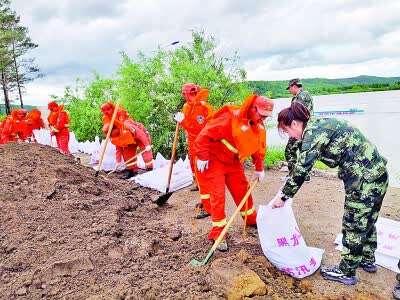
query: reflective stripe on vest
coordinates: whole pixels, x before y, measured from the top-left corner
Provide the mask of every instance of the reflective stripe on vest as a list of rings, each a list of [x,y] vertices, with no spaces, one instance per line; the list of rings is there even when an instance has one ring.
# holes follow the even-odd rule
[[[200,199],[203,200],[210,199],[210,194],[200,194]]]
[[[241,214],[242,216],[246,216],[246,215],[248,216],[254,213],[255,212],[255,208],[253,206],[252,208],[245,211],[242,211]]]
[[[221,139],[221,143],[223,143],[228,149],[229,150],[234,153],[237,154],[238,154],[239,151],[231,144],[226,140],[225,139]]]
[[[212,221],[213,228],[214,227],[224,227],[227,223],[226,218],[220,221],[216,221],[218,222]]]

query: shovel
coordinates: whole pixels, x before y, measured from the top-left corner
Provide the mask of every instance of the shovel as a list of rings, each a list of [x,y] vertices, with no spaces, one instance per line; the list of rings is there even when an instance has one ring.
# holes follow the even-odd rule
[[[119,107],[120,101],[118,101],[115,106],[110,123],[107,133],[105,142],[101,152],[98,169],[97,170],[95,174],[96,178],[98,176],[101,169],[104,157],[104,156],[111,133],[114,123],[117,113]]]
[[[176,147],[176,146],[178,139],[179,128],[179,124],[177,121],[175,132],[172,148],[171,158],[169,168],[167,183],[166,192],[158,197],[154,202],[159,206],[161,206],[165,204],[173,193],[169,191],[171,181],[173,165],[175,157]]]
[[[126,167],[128,167],[132,166],[136,164],[136,162],[130,163],[133,161],[140,155],[147,151],[151,150],[152,146],[151,145],[146,147],[135,155],[125,162]],[[117,171],[117,168],[115,168],[115,169],[109,172],[106,176],[107,176]]]
[[[240,203],[237,207],[232,216],[227,223],[217,239],[214,243],[212,247],[209,251],[206,257],[201,261],[194,259],[191,260],[190,265],[195,267],[202,266],[206,265],[209,261],[212,256],[220,243],[224,238],[225,235],[234,219],[244,205],[247,201],[252,191],[256,185],[258,181],[259,180],[256,180],[251,183],[251,185]]]

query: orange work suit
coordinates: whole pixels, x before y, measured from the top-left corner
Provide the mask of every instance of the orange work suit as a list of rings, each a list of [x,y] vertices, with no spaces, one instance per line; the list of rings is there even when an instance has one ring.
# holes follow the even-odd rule
[[[151,138],[145,127],[140,123],[134,121],[128,117],[128,113],[124,109],[119,109],[113,127],[110,140],[116,147],[116,160],[119,164],[122,160],[127,161],[136,155],[138,148],[143,149],[151,145]],[[151,149],[142,153],[142,157],[145,163],[146,169],[153,169],[153,154]],[[130,166],[126,168],[136,173],[138,169],[137,163],[137,159],[129,162]],[[108,128],[111,120],[111,116],[103,116],[103,131],[106,132],[105,128]]]
[[[184,115],[184,119],[180,124],[185,131],[187,137],[188,153],[190,164],[199,188],[201,202],[205,211],[211,214],[210,197],[210,189],[209,184],[202,173],[198,172],[195,163],[195,152],[194,147],[196,138],[200,132],[205,126],[207,121],[211,116],[213,111],[211,105],[204,101],[196,101],[192,104],[188,102],[184,104],[182,111]]]
[[[69,149],[69,118],[68,113],[64,110],[62,105],[60,105],[57,110],[51,111],[48,117],[48,121],[51,131],[51,135],[56,137],[57,146],[61,153],[70,154]]]
[[[13,130],[14,134],[19,140],[23,141],[27,140],[30,136],[31,135],[31,131],[26,116],[26,111],[21,109],[16,109],[11,112],[14,124],[13,125]]]
[[[5,143],[16,141],[16,138],[13,127],[14,127],[14,124],[12,116],[8,115],[5,120],[2,121],[2,128],[0,131],[0,144],[7,144]]]
[[[266,145],[266,132],[262,123],[256,124],[252,124],[247,118],[247,112],[256,96],[252,95],[246,99],[241,107],[235,106],[226,106],[220,109],[207,123],[196,139],[195,144],[195,154],[197,159],[209,161],[208,168],[203,172],[206,179],[212,188],[210,192],[211,196],[210,200],[211,206],[212,228],[208,238],[215,241],[227,223],[225,212],[225,184],[237,205],[241,202],[249,187],[249,185],[244,173],[243,160],[251,156],[255,167],[256,171],[262,171],[264,167],[264,161]],[[255,225],[257,216],[251,195],[246,204],[242,207],[241,212],[242,217],[247,220],[247,225]]]

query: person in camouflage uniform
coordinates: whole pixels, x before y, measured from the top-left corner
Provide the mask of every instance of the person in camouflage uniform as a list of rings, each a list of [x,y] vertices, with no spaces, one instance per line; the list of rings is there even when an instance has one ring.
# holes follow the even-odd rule
[[[400,299],[400,274],[399,272],[396,276],[397,281],[398,281],[396,285],[393,290],[393,297],[396,299]],[[398,265],[399,271],[400,269],[400,261],[399,259]]]
[[[300,102],[307,107],[312,116],[313,113],[313,99],[308,92],[303,90],[301,80],[297,78],[289,81],[287,89],[293,96],[291,102],[297,101]],[[289,138],[288,142],[285,148],[285,158],[287,162],[288,166],[289,174],[292,172],[293,168],[296,163],[298,154],[298,150],[300,149],[301,142],[293,138]],[[309,175],[306,179],[308,181],[309,179]]]
[[[377,238],[375,225],[388,185],[388,175],[386,167],[386,159],[380,155],[376,147],[368,141],[366,137],[356,128],[350,125],[345,121],[332,118],[320,119],[316,118],[310,119],[310,113],[302,104],[293,102],[291,106],[281,111],[278,116],[278,129],[292,137],[302,141],[299,158],[290,176],[281,190],[273,200],[273,207],[280,207],[284,205],[284,201],[294,196],[302,185],[316,160],[320,160],[332,168],[338,167],[338,177],[343,180],[345,189],[344,215],[342,225],[343,241],[342,259],[338,266],[321,268],[321,274],[325,279],[338,281],[348,285],[358,283],[355,275],[357,267],[361,267],[368,272],[376,272],[375,258],[374,253],[377,247]]]

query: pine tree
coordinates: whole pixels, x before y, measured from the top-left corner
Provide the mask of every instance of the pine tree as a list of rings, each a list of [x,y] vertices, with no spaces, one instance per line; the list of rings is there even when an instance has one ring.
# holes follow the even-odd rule
[[[2,87],[5,105],[7,113],[10,113],[10,94],[17,89],[21,107],[23,107],[23,100],[22,95],[26,83],[34,79],[42,76],[39,71],[39,69],[35,63],[33,58],[27,58],[26,55],[30,50],[35,49],[38,45],[32,42],[31,38],[28,35],[28,29],[20,24],[20,19],[15,12],[10,9],[10,0],[0,0],[0,84]]]

